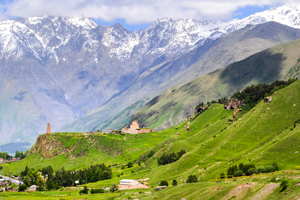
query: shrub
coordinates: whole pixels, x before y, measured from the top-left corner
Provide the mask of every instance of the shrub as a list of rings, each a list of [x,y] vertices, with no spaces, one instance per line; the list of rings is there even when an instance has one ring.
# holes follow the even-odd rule
[[[243,175],[243,172],[240,170],[236,170],[238,171],[235,171],[233,175],[234,177],[238,177]]]
[[[258,171],[254,168],[250,168],[248,171],[249,176],[250,175],[258,173],[256,172]]]
[[[147,155],[148,158],[152,157],[155,153],[152,149]]]
[[[275,161],[272,165],[276,172],[277,171],[279,170],[279,169],[278,165]]]
[[[224,179],[225,178],[225,174],[223,173],[220,174],[220,179]]]
[[[112,192],[114,192],[118,190],[119,189],[117,185],[116,184],[112,184],[109,190]]]
[[[193,183],[198,182],[198,180],[196,176],[197,175],[189,175],[188,180],[185,182],[189,183]]]
[[[177,186],[177,180],[175,178],[173,181],[173,186]]]
[[[269,166],[271,165],[265,167],[265,172],[274,172],[276,170],[272,167],[274,166]]]
[[[20,192],[25,191],[27,188],[28,187],[24,184],[20,184],[18,190]]]
[[[104,189],[91,189],[91,194],[104,193]]]
[[[88,194],[89,189],[85,186],[84,185],[84,189],[79,191],[80,196],[82,194]]]
[[[129,168],[133,167],[133,163],[132,162],[128,162],[127,167]]]
[[[168,182],[164,180],[162,180],[159,185],[160,186],[169,186]]]
[[[261,166],[257,168],[258,172],[260,173],[264,173],[265,171],[265,167],[263,166]]]
[[[281,190],[279,191],[282,192],[286,190],[288,186],[288,181],[287,180],[283,180],[280,185]]]

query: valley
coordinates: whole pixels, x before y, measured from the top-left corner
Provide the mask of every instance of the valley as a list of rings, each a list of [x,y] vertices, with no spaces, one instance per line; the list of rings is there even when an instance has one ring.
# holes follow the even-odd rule
[[[199,200],[236,200],[243,199],[264,200],[300,199],[300,52],[300,4],[282,4],[244,17],[222,21],[200,21],[192,19],[163,17],[151,22],[148,27],[137,30],[128,30],[118,22],[113,25],[100,25],[102,20],[75,16],[18,16],[0,22],[0,199],[72,199]]]

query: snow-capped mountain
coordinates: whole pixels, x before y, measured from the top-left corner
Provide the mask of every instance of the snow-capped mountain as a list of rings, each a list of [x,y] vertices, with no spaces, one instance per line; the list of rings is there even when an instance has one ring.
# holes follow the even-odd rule
[[[0,144],[12,141],[33,141],[38,134],[44,133],[46,122],[51,122],[53,131],[57,131],[63,126],[108,103],[121,93],[125,93],[128,88],[138,80],[143,73],[166,61],[171,60],[204,44],[209,40],[215,40],[247,26],[260,24],[270,21],[275,21],[296,28],[300,28],[299,10],[297,5],[287,5],[256,14],[240,20],[233,20],[228,22],[222,21],[213,22],[209,21],[200,22],[192,19],[180,19],[176,20],[168,18],[157,19],[149,28],[138,31],[128,31],[118,23],[112,26],[99,26],[93,20],[85,18],[57,17],[48,16],[27,18],[20,18],[0,22]],[[99,120],[99,123],[117,113],[143,96],[145,92],[137,91],[135,95],[130,96],[129,100],[110,109],[109,114]],[[165,84],[169,79],[165,79],[156,84]],[[155,88],[148,88],[148,91],[155,92]]]

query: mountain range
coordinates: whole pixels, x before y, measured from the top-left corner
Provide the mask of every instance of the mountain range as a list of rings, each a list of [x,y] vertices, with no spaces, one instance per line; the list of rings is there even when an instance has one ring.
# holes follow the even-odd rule
[[[99,26],[93,20],[85,18],[57,17],[48,16],[28,18],[20,18],[0,22],[0,144],[12,142],[33,142],[38,135],[46,132],[46,123],[50,121],[52,131],[87,131],[99,128],[116,128],[121,126],[120,122],[126,123],[133,112],[148,103],[152,98],[170,88],[181,84],[237,61],[272,46],[299,38],[300,21],[298,17],[300,13],[297,5],[287,5],[252,15],[241,20],[223,21],[212,22],[208,21],[200,22],[190,19],[183,19],[175,20],[168,18],[158,19],[148,28],[136,32],[127,30],[119,24],[111,26]],[[256,26],[270,21],[281,23],[262,26]],[[105,121],[114,116],[115,120]],[[101,126],[103,122],[107,124]]]

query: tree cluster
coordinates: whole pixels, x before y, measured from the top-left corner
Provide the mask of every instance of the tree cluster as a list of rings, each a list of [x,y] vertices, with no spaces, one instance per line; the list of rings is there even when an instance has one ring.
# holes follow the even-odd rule
[[[30,169],[26,166],[25,170],[21,172],[21,176],[23,180],[27,187],[33,185],[37,185],[39,188],[39,190],[43,190],[46,188],[47,190],[58,189],[62,186],[65,187],[74,185],[75,181],[79,181],[79,185],[88,182],[96,182],[101,180],[112,179],[112,170],[108,167],[103,164],[98,165],[93,165],[86,169],[78,170],[74,171],[70,170],[66,170],[63,168],[55,172],[54,171],[51,166],[46,167],[41,170]],[[44,177],[48,177],[45,180]]]
[[[256,169],[255,165],[253,164],[246,164],[240,163],[238,168],[236,165],[234,166],[229,167],[227,171],[227,175],[229,176],[233,176],[237,177],[238,176],[242,176],[243,174],[243,173],[247,175],[251,175],[249,169]]]
[[[235,177],[242,176],[243,174],[247,175],[251,175],[253,174],[278,171],[279,168],[277,163],[275,162],[271,165],[269,165],[265,167],[263,166],[261,166],[256,169],[255,165],[253,164],[246,164],[240,163],[238,167],[236,165],[234,166],[229,167],[227,171],[227,176],[230,177],[234,176]],[[221,179],[225,178],[225,177],[224,173],[221,173],[220,176]]]
[[[12,155],[11,157],[7,152],[0,152],[0,158],[2,158],[6,160],[11,160],[12,159]]]
[[[15,156],[13,157],[17,158],[24,159],[27,155],[29,151],[27,151],[29,150],[25,151],[24,154],[22,150],[21,152],[17,151],[15,152]]]
[[[180,157],[186,153],[185,150],[182,150],[176,153],[173,152],[169,154],[164,154],[158,158],[158,165],[164,165],[177,161]]]
[[[298,80],[299,79],[290,79],[287,81],[275,81],[274,83],[270,84],[262,84],[254,85],[247,87],[242,91],[241,92],[239,91],[234,94],[231,98],[233,99],[237,98],[237,99],[241,100],[245,99],[245,103],[250,105],[250,107],[254,107],[257,103],[265,97],[268,96],[272,95],[274,92],[287,86]]]

